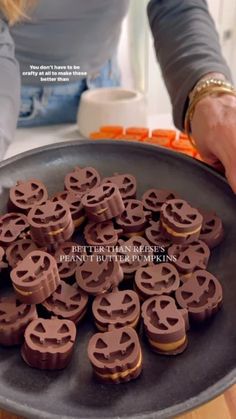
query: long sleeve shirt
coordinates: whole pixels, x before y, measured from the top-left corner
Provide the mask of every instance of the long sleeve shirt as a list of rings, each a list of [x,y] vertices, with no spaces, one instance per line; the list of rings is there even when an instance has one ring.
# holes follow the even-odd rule
[[[4,151],[3,147],[13,138],[19,112],[20,94],[20,83],[34,85],[41,84],[39,78],[23,78],[22,74],[30,70],[30,65],[79,65],[83,71],[90,72],[98,70],[115,52],[118,43],[122,20],[128,10],[129,0],[38,0],[35,7],[29,13],[29,19],[10,27],[3,15],[0,22],[0,159]],[[174,118],[177,128],[182,128],[185,109],[189,92],[201,76],[209,72],[220,72],[230,79],[230,72],[222,56],[217,34],[205,0],[150,0],[148,7],[148,14],[156,51],[166,85],[172,101]]]

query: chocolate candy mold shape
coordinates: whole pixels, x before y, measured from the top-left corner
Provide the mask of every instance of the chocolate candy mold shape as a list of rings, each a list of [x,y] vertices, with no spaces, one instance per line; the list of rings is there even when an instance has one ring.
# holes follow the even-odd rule
[[[116,184],[119,189],[121,195],[123,199],[135,199],[136,197],[137,188],[137,184],[136,180],[134,176],[130,174],[121,174],[115,173],[113,176],[109,177],[103,179],[102,183],[111,183]]]
[[[153,213],[153,215],[157,215],[160,213],[162,205],[167,201],[171,199],[175,199],[178,198],[177,194],[174,192],[167,190],[157,189],[153,188],[148,190],[144,193],[142,197],[142,201],[144,205],[145,208]]]
[[[113,325],[116,329],[117,328],[128,326],[136,327],[138,323],[140,315],[140,305],[138,296],[133,290],[117,291],[119,290],[104,294],[96,297],[93,302],[92,309],[96,325],[99,330],[104,332],[108,330],[109,325]]]
[[[222,220],[213,212],[208,212],[201,210],[199,210],[203,217],[203,222],[199,238],[206,243],[209,248],[212,249],[219,245],[222,241],[224,237],[224,230]]]
[[[46,203],[39,206],[35,206],[29,211],[28,218],[32,239],[38,244],[42,246],[47,246],[60,243],[70,239],[74,231],[74,227],[73,222],[68,204],[64,201],[53,202],[49,200]]]
[[[14,213],[8,213],[0,217],[0,246],[6,247],[8,246],[17,240],[23,232],[24,232],[29,228],[29,224],[26,216],[22,214]]]
[[[121,240],[118,241],[118,248],[117,257],[120,263],[120,265],[124,273],[125,278],[133,278],[134,275],[138,268],[145,266],[152,265],[153,263],[153,252],[149,244],[145,238],[138,236],[134,236],[127,241]]]
[[[119,227],[123,229],[123,234],[128,237],[130,237],[135,234],[142,235],[144,234],[144,230],[148,227],[148,222],[151,218],[151,211],[145,211],[142,201],[132,199],[124,201],[125,208],[121,215],[116,218],[116,222]]]
[[[206,270],[199,270],[194,272],[191,278],[180,287],[176,292],[176,300],[180,307],[188,310],[189,316],[191,320],[197,323],[203,322],[213,316],[220,308],[222,304],[223,300],[223,292],[222,287],[218,279]]]
[[[10,275],[15,292],[19,300],[27,304],[38,304],[42,302],[54,292],[60,283],[60,279],[56,262],[53,256],[41,250],[37,250],[30,253],[12,270]]]
[[[9,198],[8,207],[9,211],[15,211],[22,212],[27,214],[34,204],[39,205],[43,203],[48,199],[48,195],[47,190],[44,184],[40,180],[34,179],[30,179],[25,181],[18,181],[14,187],[10,188],[9,194]]]
[[[173,243],[182,244],[193,241],[198,239],[202,225],[203,219],[202,215],[200,214],[198,210],[190,206],[186,201],[179,199],[174,199],[168,201],[164,203],[161,209],[160,219],[161,223],[160,225],[166,237],[167,238],[173,241]]]
[[[74,193],[75,193],[81,197],[86,193],[90,191],[94,188],[98,186],[99,186],[100,182],[101,181],[100,176],[96,169],[92,167],[86,167],[84,168],[76,167],[72,172],[68,173],[65,177],[64,186],[65,184],[65,189]]]
[[[144,268],[140,268],[136,271],[135,278],[135,287],[141,299],[144,300],[150,297],[157,295],[159,296],[164,294],[168,295],[172,293],[178,289],[180,282],[179,273],[173,265],[169,263],[162,263],[149,267]]]
[[[146,228],[145,233],[146,238],[150,244],[154,246],[158,246],[166,249],[171,246],[172,243],[171,240],[167,239],[164,234],[160,227],[160,221],[150,221],[149,226]]]
[[[45,319],[39,318],[39,319],[32,321],[25,330],[25,341],[21,350],[21,354],[24,360],[29,366],[40,369],[55,370],[65,368],[71,360],[73,352],[76,336],[76,329],[75,325],[72,321],[68,320],[54,318],[50,319]]]
[[[53,202],[64,201],[69,205],[69,207],[73,221],[75,228],[77,228],[81,226],[84,222],[86,220],[85,213],[83,206],[81,202],[81,198],[80,195],[74,193],[69,191],[65,191],[57,193],[51,199]]]
[[[120,234],[122,234],[122,230],[120,229],[116,229],[113,224],[111,220],[100,223],[89,223],[85,226],[84,231],[84,236],[86,241],[88,245],[93,246],[114,246],[117,244],[118,240]]]
[[[21,302],[17,299],[15,295],[11,295],[0,299],[0,345],[9,346],[18,345],[23,342],[24,332],[27,326],[30,322],[38,317],[35,305],[27,305]]]
[[[87,306],[88,300],[88,296],[82,291],[78,288],[76,284],[70,285],[62,281],[54,293],[46,300],[42,304],[45,309],[51,314],[56,317],[73,321],[76,324],[83,318],[86,313]]]
[[[169,296],[164,295],[160,296],[154,296],[145,301],[142,306],[142,316],[146,335],[151,348],[158,353],[168,355],[176,355],[181,353],[187,348],[187,342],[186,329],[187,331],[189,326],[188,319],[188,314],[186,309],[178,309],[174,299]]]
[[[19,262],[21,262],[30,252],[38,249],[38,247],[32,240],[28,239],[20,239],[10,245],[6,250],[6,257],[8,262],[11,267],[11,268],[15,268]]]
[[[208,264],[210,255],[210,251],[208,247],[202,240],[198,240],[186,245],[172,245],[168,250],[168,255],[173,258],[173,263],[176,267],[181,276],[181,279],[185,280],[190,278],[192,273],[196,270],[201,269],[206,269]]]
[[[58,271],[61,279],[66,281],[71,279],[75,274],[76,268],[83,263],[83,259],[86,255],[81,246],[81,250],[75,250],[79,247],[77,243],[73,242],[65,242],[60,244],[55,253],[54,257],[57,263]]]
[[[142,370],[142,354],[139,339],[136,331],[132,328],[127,326],[123,328],[117,329],[103,333],[98,333],[92,336],[88,345],[88,355],[90,362],[92,365],[95,376],[101,381],[107,383],[117,383],[127,382],[138,377]]]
[[[97,260],[97,255],[93,255],[91,259],[86,260],[82,265],[77,267],[76,272],[76,281],[79,287],[85,292],[90,295],[98,295],[110,290],[119,285],[123,278],[123,272],[118,261],[114,260],[113,258],[109,258],[105,257],[105,260]]]
[[[89,219],[96,222],[102,222],[116,217],[124,211],[124,203],[118,188],[115,184],[109,183],[104,183],[83,196],[82,203],[84,207]]]

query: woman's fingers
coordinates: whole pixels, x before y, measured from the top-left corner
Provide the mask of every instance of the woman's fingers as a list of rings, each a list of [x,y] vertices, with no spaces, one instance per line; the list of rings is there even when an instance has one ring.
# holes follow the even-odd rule
[[[226,176],[232,189],[236,194],[236,98],[226,94],[219,96],[210,96],[201,100],[196,107],[192,123],[192,131],[194,139],[201,155],[205,161],[215,167],[215,168],[224,167]]]

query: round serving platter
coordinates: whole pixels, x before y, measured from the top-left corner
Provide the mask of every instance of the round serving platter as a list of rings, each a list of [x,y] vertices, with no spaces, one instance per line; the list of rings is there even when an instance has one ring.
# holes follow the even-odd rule
[[[137,179],[139,196],[149,188],[171,189],[197,207],[213,210],[222,218],[226,233],[224,241],[212,254],[209,269],[213,273],[220,279],[224,290],[224,304],[222,309],[212,321],[200,328],[190,331],[188,349],[181,355],[176,357],[160,356],[151,352],[146,343],[142,339],[143,357],[143,372],[139,379],[133,382],[117,385],[103,385],[95,381],[86,353],[88,341],[95,329],[89,316],[78,327],[78,339],[72,363],[66,370],[53,372],[36,370],[29,367],[21,360],[19,348],[0,348],[0,407],[27,417],[48,419],[59,418],[71,419],[76,418],[168,418],[184,412],[209,400],[222,392],[236,381],[236,282],[235,278],[236,264],[235,250],[236,242],[236,200],[225,179],[208,167],[193,159],[166,149],[137,143],[108,141],[94,141],[84,140],[49,146],[25,153],[2,162],[0,166],[0,186],[1,190],[0,211],[5,213],[9,187],[18,180],[32,177],[41,179],[47,186],[50,194],[63,189],[63,180],[66,173],[76,166],[94,166],[104,177],[116,172],[133,174]],[[0,281],[0,296],[4,291],[6,281]]]

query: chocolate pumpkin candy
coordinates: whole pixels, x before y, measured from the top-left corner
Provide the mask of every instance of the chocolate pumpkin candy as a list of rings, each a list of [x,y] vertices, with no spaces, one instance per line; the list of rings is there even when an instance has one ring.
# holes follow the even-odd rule
[[[66,175],[64,181],[65,189],[74,193],[81,197],[86,193],[96,187],[99,186],[100,182],[100,176],[96,169],[92,167],[88,167],[82,168],[78,166],[74,169],[74,170]]]
[[[199,211],[195,208],[191,207],[186,201],[179,199],[172,199],[163,204],[160,215],[160,225],[167,239],[170,239],[173,243],[180,244],[190,243],[190,242],[198,239],[200,232],[202,226],[203,218]]]
[[[0,299],[0,345],[9,346],[18,345],[23,342],[24,332],[27,326],[30,322],[38,317],[35,305],[27,305],[19,301],[15,295],[11,295]]]
[[[104,260],[98,260],[96,255],[93,255],[91,259],[86,260],[82,265],[77,267],[76,272],[76,280],[79,287],[85,292],[90,295],[96,296],[112,289],[117,286],[122,281],[123,277],[123,272],[118,261],[114,260],[113,258],[109,258],[105,257]]]
[[[28,221],[30,225],[30,230],[32,238],[38,245],[44,246],[48,246],[52,245],[59,244],[70,239],[74,231],[74,227],[72,218],[68,204],[64,201],[53,202],[49,200],[43,204],[38,206],[36,204],[29,212],[28,217]]]
[[[178,309],[174,299],[169,296],[164,295],[160,296],[155,296],[148,299],[142,304],[142,315],[146,336],[151,347],[155,352],[166,355],[176,355],[183,352],[187,346],[187,339],[186,332],[188,328],[188,314],[186,309]]]
[[[211,317],[219,310],[222,305],[223,299],[223,292],[222,287],[218,279],[213,275],[209,272],[205,270],[199,270],[194,272],[191,278],[186,282],[175,292],[176,300],[180,307],[188,310],[189,316],[192,321],[199,323],[203,322]]]
[[[67,284],[63,280],[58,287],[42,304],[45,309],[54,316],[56,317],[73,321],[76,325],[85,315],[87,309],[88,297],[84,292],[80,290],[76,284],[72,285]]]
[[[70,320],[58,319],[59,318],[45,319],[40,318],[32,321],[27,327],[25,331],[25,340],[21,350],[21,354],[24,360],[29,366],[40,369],[56,370],[65,368],[71,360],[73,352],[76,336],[76,328],[74,323]]]
[[[60,283],[60,279],[56,262],[52,255],[40,250],[30,252],[10,273],[13,286],[18,299],[27,304],[38,304],[42,302],[54,292]]]
[[[148,267],[144,267],[140,268],[136,271],[135,278],[135,289],[138,293],[142,301],[150,297],[157,295],[168,295],[172,293],[177,290],[180,284],[180,280],[178,272],[172,264],[168,263],[160,263],[160,264]]]
[[[106,293],[98,296],[93,300],[92,310],[95,321],[97,328],[101,331],[107,331],[110,325],[112,325],[117,328],[128,326],[136,327],[139,320],[140,314],[140,306],[139,299],[137,295],[134,291],[130,290],[121,291],[117,290],[110,293]]]
[[[136,198],[137,184],[136,180],[134,176],[130,174],[121,174],[115,173],[113,176],[107,177],[103,179],[102,183],[112,183],[116,185],[119,189],[121,195],[123,199],[134,199]]]
[[[26,231],[29,227],[29,224],[27,218],[24,214],[12,213],[6,213],[6,214],[0,217],[0,246],[7,247],[20,237],[22,233]]]
[[[15,186],[10,188],[9,194],[8,211],[14,211],[21,212],[27,214],[34,204],[39,205],[43,203],[48,199],[48,195],[47,190],[44,184],[40,180],[36,179],[31,179],[24,181],[18,181]]]
[[[107,383],[120,383],[129,381],[138,377],[142,370],[142,354],[140,344],[137,333],[133,328],[127,326],[122,328],[106,332],[93,335],[88,344],[88,356],[93,368],[95,376],[101,381]]]
[[[100,222],[106,221],[118,216],[123,212],[124,208],[124,203],[118,188],[115,184],[109,183],[104,183],[83,196],[82,199],[82,203],[85,209],[86,213],[88,217],[91,221]]]

